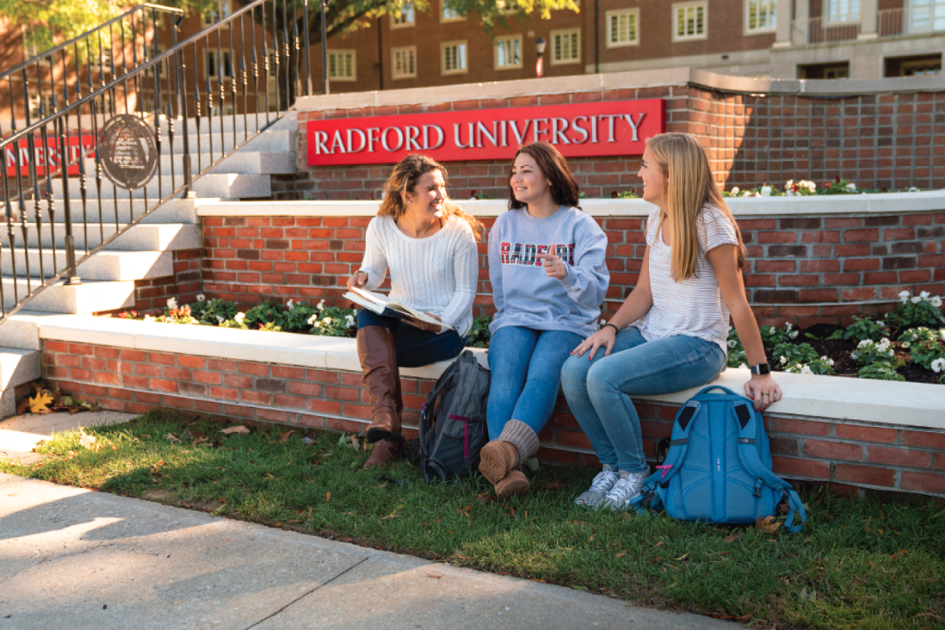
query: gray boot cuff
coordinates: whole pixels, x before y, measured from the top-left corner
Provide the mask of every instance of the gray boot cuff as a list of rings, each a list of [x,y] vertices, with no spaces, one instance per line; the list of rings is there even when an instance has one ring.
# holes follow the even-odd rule
[[[510,443],[516,447],[519,456],[518,461],[514,467],[518,468],[527,459],[535,455],[539,446],[538,436],[531,427],[520,421],[514,419],[507,422],[497,440]]]

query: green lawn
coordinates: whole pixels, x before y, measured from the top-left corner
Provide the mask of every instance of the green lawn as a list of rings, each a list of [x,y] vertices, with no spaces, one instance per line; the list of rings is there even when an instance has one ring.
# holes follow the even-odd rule
[[[251,433],[223,435],[220,425],[155,413],[124,425],[87,430],[94,444],[77,432],[61,434],[39,449],[47,457],[42,465],[25,467],[0,462],[1,471],[209,511],[221,516],[257,522],[485,570],[550,582],[645,604],[676,607],[744,621],[753,628],[813,627],[826,629],[945,628],[945,511],[941,502],[915,497],[884,503],[877,500],[853,501],[835,496],[822,487],[802,493],[810,518],[801,535],[790,535],[781,528],[770,534],[756,527],[717,527],[675,521],[666,517],[583,510],[570,501],[588,486],[593,473],[545,466],[532,476],[533,491],[527,495],[497,502],[489,484],[479,476],[459,483],[426,484],[413,465],[404,461],[383,472],[360,470],[368,453],[354,448],[350,436],[319,435],[312,444],[303,443],[299,431],[253,429]]]

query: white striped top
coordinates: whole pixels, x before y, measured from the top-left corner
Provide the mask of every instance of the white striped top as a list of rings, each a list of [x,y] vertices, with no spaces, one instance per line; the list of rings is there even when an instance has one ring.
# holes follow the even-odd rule
[[[682,282],[675,282],[671,275],[671,247],[665,244],[659,230],[661,208],[652,211],[647,220],[646,241],[649,248],[649,277],[653,301],[650,311],[635,324],[647,342],[678,335],[694,336],[717,344],[727,353],[727,338],[730,314],[724,302],[714,270],[705,254],[722,244],[738,244],[736,229],[732,221],[717,208],[706,205],[699,214],[697,224],[700,251],[697,258],[694,276]]]
[[[391,278],[390,298],[422,312],[432,313],[451,326],[464,338],[473,325],[472,309],[478,278],[478,257],[476,241],[471,228],[464,219],[454,216],[434,235],[423,238],[413,238],[403,233],[390,216],[375,216],[366,229],[364,258],[359,270],[367,273],[368,279],[364,288],[374,290],[382,284],[389,270]]]

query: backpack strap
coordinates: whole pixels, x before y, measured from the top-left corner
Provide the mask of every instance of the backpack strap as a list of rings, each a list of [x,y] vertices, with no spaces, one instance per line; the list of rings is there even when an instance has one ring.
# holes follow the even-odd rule
[[[651,475],[643,484],[639,495],[630,501],[630,506],[643,513],[641,506],[653,509],[659,509],[662,499],[662,493],[668,485],[669,481],[677,474],[687,454],[689,434],[695,418],[702,408],[701,403],[695,400],[690,400],[680,409],[675,420],[667,454],[663,464],[660,468],[662,472]]]
[[[454,374],[458,369],[455,362],[447,368],[436,382],[427,399],[421,406],[421,410],[418,429],[419,433],[418,439],[420,446],[420,452],[425,457],[429,457],[426,434],[431,430],[432,426],[431,421],[434,415],[437,399],[450,382]]]
[[[760,416],[752,412],[751,404],[747,400],[735,404],[732,408],[740,430],[738,441],[738,452],[742,465],[749,474],[757,479],[756,488],[756,496],[760,496],[760,488],[762,483],[780,491],[788,502],[789,510],[785,524],[785,528],[792,533],[799,533],[806,522],[806,513],[799,497],[790,484],[774,474],[767,466],[763,465],[758,456],[756,441],[758,430],[757,422]],[[801,521],[799,525],[794,525],[795,513],[799,514]]]

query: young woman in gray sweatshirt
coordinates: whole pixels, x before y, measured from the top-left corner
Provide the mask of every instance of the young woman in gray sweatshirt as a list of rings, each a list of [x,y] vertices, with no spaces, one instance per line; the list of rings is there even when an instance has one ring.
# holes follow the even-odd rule
[[[594,220],[578,208],[578,187],[563,157],[551,144],[540,142],[520,147],[511,170],[509,211],[499,216],[488,236],[490,278],[497,312],[490,327],[489,361],[492,374],[487,413],[490,441],[481,451],[480,472],[493,483],[499,496],[528,491],[529,481],[521,471],[521,463],[538,451],[538,435],[551,415],[559,389],[561,368],[573,347],[595,332],[610,276],[605,264],[606,236]]]

